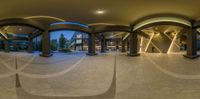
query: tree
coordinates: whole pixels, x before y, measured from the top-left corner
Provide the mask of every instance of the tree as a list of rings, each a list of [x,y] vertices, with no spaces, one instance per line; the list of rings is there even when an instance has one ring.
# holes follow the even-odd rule
[[[57,41],[57,39],[53,39],[52,41],[51,39],[51,49],[54,51],[56,51],[58,46]]]
[[[59,44],[61,49],[64,49],[66,41],[66,40],[63,34],[62,33],[59,39]]]

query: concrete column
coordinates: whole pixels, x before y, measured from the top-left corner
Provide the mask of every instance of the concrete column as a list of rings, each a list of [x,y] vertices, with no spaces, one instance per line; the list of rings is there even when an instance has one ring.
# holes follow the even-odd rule
[[[122,48],[121,52],[126,52],[125,46],[125,42],[126,41],[122,40]]]
[[[187,58],[193,59],[198,57],[200,55],[197,55],[197,33],[196,29],[190,28],[187,30],[187,54],[183,56],[185,56]]]
[[[129,46],[130,46],[129,50],[130,50],[128,54],[130,56],[139,56],[140,55],[137,50],[138,45],[137,47],[138,41],[138,37],[136,32],[132,32],[134,33],[130,33]]]
[[[4,43],[4,50],[5,52],[9,52],[10,51],[9,46],[9,40],[5,40],[3,41]]]
[[[107,40],[105,38],[105,51],[107,51],[108,50],[107,45]]]
[[[128,52],[130,48],[129,44],[130,46],[129,41],[129,40],[128,38],[127,45],[127,50]]]
[[[76,51],[76,43],[77,39],[76,41],[77,37],[75,40],[74,47],[74,51]]]
[[[28,37],[28,53],[32,53],[33,51],[33,42],[31,37]]]
[[[50,33],[48,31],[44,31],[46,32],[42,33],[42,52],[41,56],[45,57],[49,57],[52,56],[50,44]]]
[[[92,34],[88,34],[88,51],[87,55],[92,56],[97,55],[95,51],[95,35],[91,33]]]
[[[0,41],[0,50],[3,50],[3,41]]]
[[[104,36],[102,34],[101,39],[101,51],[102,53],[106,52],[106,41]]]
[[[84,42],[83,35],[82,33],[82,38],[81,49],[83,52],[84,48]]]
[[[119,41],[120,40],[116,39],[116,50],[120,49],[119,48]]]

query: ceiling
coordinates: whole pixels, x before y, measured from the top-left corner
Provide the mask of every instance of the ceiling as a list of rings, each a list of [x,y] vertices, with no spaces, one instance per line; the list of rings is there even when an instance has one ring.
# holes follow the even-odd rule
[[[133,23],[144,17],[157,14],[174,14],[183,16],[187,17],[191,19],[200,20],[200,11],[199,13],[200,5],[200,0],[193,0],[195,1],[187,0],[2,0],[0,4],[0,19],[20,17],[37,21],[44,25],[48,25],[55,22],[60,21],[75,21],[80,22],[84,24],[91,24],[102,23],[122,25],[126,25],[128,26]],[[1,27],[1,30],[5,28],[5,33],[23,34],[27,34],[31,33],[35,31],[35,29],[27,27],[13,26],[5,27]],[[172,27],[160,26],[162,27],[157,27],[146,29],[146,31],[155,31],[162,32],[168,30],[174,31],[174,29],[180,29],[180,27]],[[106,35],[104,34],[107,38],[121,38],[125,33],[107,33]],[[104,14],[98,14],[94,13],[98,10],[106,11]]]
[[[22,34],[27,34],[34,33],[32,32],[36,30],[36,29],[31,27],[25,26],[3,26],[5,27],[1,27],[2,31],[5,33],[9,34],[16,33],[14,34],[19,34],[24,35]]]
[[[151,33],[174,33],[172,32],[176,33],[181,32],[181,31],[183,28],[178,26],[166,25],[158,25],[160,26],[155,26],[144,29],[142,31],[148,34]]]
[[[0,7],[0,18],[17,17],[41,16],[51,16],[63,19],[69,21],[67,20],[74,21],[78,21],[86,24],[99,23],[109,23],[123,25],[130,25],[131,23],[136,21],[141,18],[149,15],[156,14],[166,13],[182,15],[191,18],[198,20],[200,17],[200,11],[199,13],[200,5],[200,0],[146,0],[1,0]],[[106,14],[98,15],[94,13],[97,10],[105,10]]]
[[[125,32],[105,32],[107,33],[102,33],[98,35],[104,35],[106,39],[122,39],[123,37],[124,36],[128,33]]]

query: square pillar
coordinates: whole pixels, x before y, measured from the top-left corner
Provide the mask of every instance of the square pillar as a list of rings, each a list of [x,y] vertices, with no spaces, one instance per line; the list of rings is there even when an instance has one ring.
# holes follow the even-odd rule
[[[125,41],[122,40],[122,48],[121,52],[126,52],[125,45]]]
[[[33,42],[31,37],[28,37],[28,53],[32,53],[33,51]]]
[[[106,41],[104,36],[102,34],[101,39],[101,53],[107,52],[106,51]]]
[[[92,34],[88,34],[88,51],[87,55],[92,56],[97,55],[97,53],[95,51],[95,35],[91,33]]]
[[[108,40],[105,39],[105,51],[107,51],[108,50],[107,45],[108,45],[107,42]]]
[[[197,55],[197,33],[196,29],[190,28],[187,30],[187,51],[186,55],[183,55],[187,58],[188,58],[192,59],[196,58],[200,55]]]
[[[127,45],[127,50],[128,52],[130,48],[129,44],[130,46],[129,41],[129,40],[128,38]]]
[[[116,39],[116,50],[120,49],[119,48],[119,41],[120,40]]]
[[[50,44],[50,33],[47,31],[46,31],[42,33],[42,54],[39,56],[48,57],[52,56]]]
[[[132,32],[131,34],[130,32],[129,44],[130,48],[128,49],[130,50],[128,54],[130,56],[139,56],[140,55],[137,50],[138,44],[137,46],[138,42],[138,37],[136,32]]]
[[[77,49],[76,45],[77,37],[75,40],[74,47],[74,51],[78,50]]]

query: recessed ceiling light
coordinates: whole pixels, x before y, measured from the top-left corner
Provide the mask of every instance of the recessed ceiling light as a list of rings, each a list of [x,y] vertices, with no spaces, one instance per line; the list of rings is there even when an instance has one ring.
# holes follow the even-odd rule
[[[97,14],[104,14],[106,12],[103,10],[98,10],[94,12]]]

